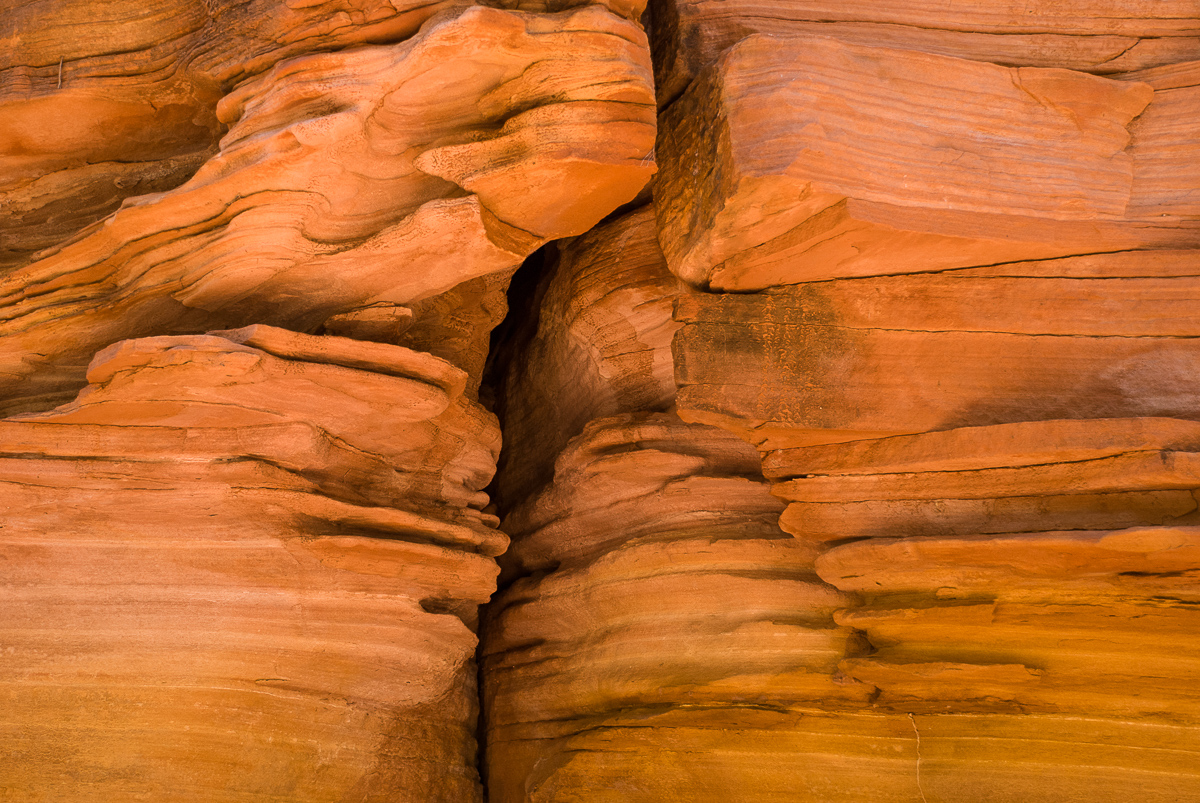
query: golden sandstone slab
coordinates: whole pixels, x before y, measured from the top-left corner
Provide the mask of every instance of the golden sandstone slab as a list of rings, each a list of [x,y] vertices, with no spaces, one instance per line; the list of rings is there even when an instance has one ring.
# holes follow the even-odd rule
[[[255,327],[228,336],[162,337],[118,343],[95,358],[79,400],[51,412],[0,421],[0,486],[4,495],[5,617],[5,782],[9,787],[80,800],[142,795],[168,787],[176,800],[384,798],[402,792],[430,800],[467,800],[478,796],[472,750],[475,606],[489,598],[498,569],[492,559],[508,542],[481,507],[500,439],[494,418],[462,396],[462,372],[439,360],[398,348]],[[414,728],[431,738],[413,743]]]

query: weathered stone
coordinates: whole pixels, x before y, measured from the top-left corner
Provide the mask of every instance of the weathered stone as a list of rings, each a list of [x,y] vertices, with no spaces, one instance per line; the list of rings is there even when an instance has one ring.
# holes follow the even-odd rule
[[[1179,89],[1159,101],[1151,83],[1114,80],[1060,69],[1012,68],[924,53],[851,44],[831,38],[755,35],[728,49],[664,115],[658,150],[663,170],[654,193],[664,254],[673,272],[693,285],[723,291],[759,290],[774,285],[859,276],[920,272],[1138,248],[1198,247],[1200,227],[1181,187],[1200,184],[1193,142],[1176,133],[1189,117],[1193,89]],[[1144,112],[1152,117],[1132,140],[1131,124]],[[1175,169],[1164,175],[1163,159]]]
[[[503,416],[508,440],[520,446],[503,454],[497,497],[517,504],[551,478],[556,455],[592,420],[621,413],[666,410],[673,404],[676,389],[671,351],[671,340],[678,326],[672,318],[675,298],[682,286],[667,269],[658,246],[652,209],[646,207],[614,219],[560,247],[539,287],[521,301],[527,314],[493,356],[494,363],[505,367],[497,379],[497,411]]]
[[[1193,8],[1188,2],[1131,2],[1127,0],[959,3],[950,6],[926,0],[895,0],[865,4],[809,0],[665,0],[655,6],[655,59],[659,98],[667,103],[677,97],[703,68],[727,48],[754,33],[827,35],[855,44],[878,45],[1014,66],[1057,67],[1105,75],[1200,58],[1200,31]]]
[[[476,606],[490,596],[498,569],[493,559],[508,543],[482,509],[500,441],[494,418],[463,396],[464,373],[436,358],[395,347],[253,327],[223,336],[163,337],[121,342],[96,357],[79,400],[54,411],[0,422],[0,494],[5,512],[0,548],[4,557],[5,661],[5,786],[23,794],[97,801],[169,791],[177,800],[380,800],[400,794],[447,801],[479,799],[473,740]]]
[[[674,343],[680,412],[686,419],[727,425],[772,448],[1030,420],[1140,416],[1195,417],[1200,407],[1193,378],[1200,361],[1200,321],[1194,313],[1199,285],[1194,275],[1198,252],[1136,252],[931,274],[812,283],[755,295],[693,294],[680,299],[676,317],[684,324]]]
[[[673,716],[688,728],[753,727],[763,708],[780,710],[826,700],[835,710],[866,698],[867,686],[835,680],[835,666],[855,646],[852,632],[832,625],[832,611],[850,602],[813,576],[814,544],[787,537],[777,526],[779,503],[756,473],[758,457],[749,445],[715,428],[685,424],[669,414],[636,414],[592,421],[559,457],[553,482],[506,517],[504,527],[515,541],[502,560],[508,585],[490,607],[482,653],[490,793],[496,801],[549,800],[600,786],[622,763],[625,746],[600,754],[582,774],[570,765],[571,754],[599,730],[622,727],[631,717]],[[733,761],[745,773],[760,757],[749,751]],[[642,768],[631,789],[654,789]],[[670,799],[685,798],[687,785]]]
[[[280,62],[222,99],[217,116],[231,126],[217,154],[187,184],[170,192],[131,200],[102,224],[0,281],[0,390],[12,411],[42,408],[74,392],[89,354],[122,337],[196,332],[213,327],[263,323],[310,331],[332,315],[379,303],[406,305],[441,293],[469,279],[509,270],[545,239],[581,233],[639,191],[653,170],[653,101],[644,34],[633,24],[595,6],[550,17],[475,7],[438,16],[408,42],[298,57]]]

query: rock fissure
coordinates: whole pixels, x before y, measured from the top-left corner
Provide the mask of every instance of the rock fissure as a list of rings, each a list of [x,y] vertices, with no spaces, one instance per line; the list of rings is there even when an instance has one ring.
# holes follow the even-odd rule
[[[0,731],[5,788],[19,799],[469,803],[991,800],[1001,803],[1170,803],[1199,797],[1200,474],[1200,151],[1188,123],[1200,113],[1200,22],[1189,0],[999,0],[989,4],[899,0],[853,6],[830,0],[654,0],[368,3],[51,0],[7,8],[0,40],[11,39],[0,88],[0,411],[0,607],[6,612]]]

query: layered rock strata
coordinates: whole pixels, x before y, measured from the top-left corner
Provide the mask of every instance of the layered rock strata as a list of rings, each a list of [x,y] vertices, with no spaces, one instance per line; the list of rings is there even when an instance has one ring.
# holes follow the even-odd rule
[[[449,2],[429,4],[36,4],[5,12],[0,37],[11,45],[0,63],[0,168],[0,410],[0,544],[4,645],[1,788],[28,800],[479,800],[475,650],[479,605],[492,594],[506,540],[485,508],[501,440],[495,417],[478,402],[490,332],[505,314],[507,280],[527,255],[549,240],[583,232],[641,191],[654,169],[654,100],[647,42],[633,5],[503,9]]]
[[[1200,320],[1198,316],[1200,251],[1167,251],[1085,256],[925,274],[837,280],[778,288],[759,294],[693,294],[679,301],[675,315],[683,326],[674,342],[680,410],[688,419],[724,423],[765,446],[795,445],[1041,419],[1134,416],[1200,417],[1200,389],[1192,379],[1200,365]]]
[[[500,442],[495,418],[463,396],[466,374],[440,359],[398,347],[254,327],[208,335],[122,341],[98,355],[89,369],[90,384],[75,402],[47,413],[0,421],[0,487],[6,511],[0,545],[6,567],[3,587],[5,786],[36,799],[99,800],[153,795],[168,787],[173,800],[479,799],[474,763],[474,610],[494,589],[497,555],[508,542],[482,508]]]
[[[635,197],[653,171],[653,94],[644,33],[633,23],[595,6],[553,15],[534,15],[476,7],[442,13],[406,42],[294,57],[241,84],[217,105],[216,116],[230,126],[219,151],[186,184],[168,192],[131,199],[102,223],[0,280],[0,379],[14,412],[73,395],[91,354],[121,337],[192,333],[217,326],[265,323],[308,332],[331,315],[379,304],[408,304],[440,294],[467,280],[515,268],[526,255],[549,238],[581,233],[618,205]]]
[[[98,4],[84,0],[56,0],[52,2],[5,3],[0,18],[0,175],[0,220],[6,236],[0,244],[0,267],[13,267],[117,209],[125,198],[169,190],[185,182],[215,153],[231,119],[217,111],[222,97],[285,61],[304,56],[401,41],[413,37],[428,20],[443,11],[461,11],[473,5],[465,0],[426,2],[267,2],[198,2],[194,0],[120,0]],[[642,12],[635,4],[613,3],[616,13],[635,19]],[[514,9],[532,4],[513,2],[494,4]],[[557,3],[555,12],[581,4]],[[328,84],[320,92],[337,91]]]
[[[1186,2],[1066,1],[963,3],[950,6],[925,0],[900,0],[870,3],[842,3],[825,0],[666,0],[655,5],[655,59],[660,98],[665,102],[675,99],[707,65],[731,46],[754,34],[823,35],[856,44],[876,45],[1012,66],[1062,68],[1096,74],[1110,74],[1200,59],[1200,30],[1194,8]]]
[[[659,149],[664,171],[654,193],[664,252],[673,271],[692,284],[723,291],[759,290],[770,286],[857,276],[925,272],[1080,254],[1200,246],[1194,188],[1200,184],[1194,140],[1178,136],[1197,95],[1193,80],[1159,94],[1152,82],[1101,77],[1060,69],[1018,68],[821,37],[758,36],[747,38],[723,53],[663,115]]]
[[[553,477],[554,457],[594,419],[632,411],[661,412],[673,406],[676,390],[671,344],[679,325],[674,319],[675,297],[684,287],[668,270],[657,241],[652,207],[648,206],[605,222],[585,235],[559,245],[546,266],[547,276],[520,302],[533,314],[521,317],[498,346],[493,359],[497,412],[503,417],[506,435],[515,448],[504,451],[496,491],[503,505],[519,503]]]
[[[559,457],[553,482],[504,519],[515,544],[502,560],[515,581],[490,605],[482,660],[489,786],[493,801],[556,800],[595,794],[597,799],[632,800],[707,798],[722,792],[732,794],[749,779],[741,757],[771,740],[769,722],[800,719],[795,707],[841,709],[866,699],[871,687],[835,678],[837,662],[853,649],[854,631],[836,626],[831,615],[854,599],[819,581],[812,565],[819,545],[787,536],[778,527],[780,504],[758,472],[758,454],[741,440],[713,427],[685,424],[671,414],[634,414],[592,421]],[[715,745],[693,760],[693,778],[679,765],[663,777],[649,771],[658,753],[686,750],[676,734],[701,734],[742,727],[752,735]],[[720,766],[728,777],[701,777]],[[867,761],[864,773],[887,766]],[[750,783],[755,797],[768,790]]]
[[[866,8],[665,2],[655,6],[661,165],[652,205],[664,264],[692,289],[660,286],[674,306],[672,408],[647,419],[630,396],[620,418],[595,419],[564,449],[557,445],[602,409],[572,402],[581,383],[593,400],[631,377],[597,379],[609,363],[571,358],[560,272],[550,275],[530,340],[538,364],[588,367],[506,375],[517,466],[541,461],[543,490],[509,498],[505,525],[514,539],[484,631],[484,700],[490,786],[501,800],[1177,800],[1200,796],[1200,734],[1194,685],[1197,484],[1191,464],[1197,416],[1197,165],[1187,128],[1195,98],[1196,18],[1166,8],[929,8],[913,2]],[[730,490],[731,510],[698,490],[685,517],[670,496],[679,483],[713,479],[712,447],[688,442],[715,425],[757,447],[774,496],[787,503],[777,524],[795,538],[786,570],[772,526],[749,523]],[[788,642],[787,625],[819,630],[826,641]],[[779,593],[798,580],[806,592],[777,607]],[[624,222],[610,224],[609,251],[619,251]],[[627,278],[646,257],[636,254],[620,263]],[[741,475],[761,489],[753,459]],[[742,585],[773,576],[771,592]],[[637,432],[653,421],[674,434]],[[703,591],[677,576],[705,576]]]
[[[923,731],[923,784],[931,799],[952,799],[1001,783],[1030,800],[1056,794],[1089,800],[1186,799],[1200,795],[1200,701],[1195,692],[1195,607],[1200,595],[1200,547],[1197,523],[1196,423],[1176,419],[1136,418],[1038,422],[945,430],[919,435],[785,450],[768,456],[768,471],[782,481],[774,493],[791,502],[782,524],[799,538],[830,547],[817,560],[818,575],[841,590],[859,595],[862,604],[835,613],[837,622],[864,634],[871,653],[844,659],[838,666],[846,676],[875,687],[874,709],[909,713]],[[1010,744],[971,742],[996,726]],[[970,780],[962,774],[973,764],[981,775]]]
[[[0,412],[0,644],[0,791],[19,800],[468,801],[516,801],[1152,801],[1200,800],[1200,702],[1195,695],[1200,565],[1198,334],[1200,19],[1190,2],[858,3],[679,0],[583,4],[570,0],[230,3],[45,1],[6,8],[0,31]]]

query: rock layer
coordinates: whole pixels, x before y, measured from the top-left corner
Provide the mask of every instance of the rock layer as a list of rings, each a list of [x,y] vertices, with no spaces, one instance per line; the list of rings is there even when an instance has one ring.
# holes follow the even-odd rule
[[[1011,66],[1054,67],[1107,75],[1200,58],[1200,32],[1194,9],[1185,2],[1008,2],[944,4],[915,0],[852,4],[814,0],[721,0],[667,0],[656,6],[655,55],[660,98],[674,100],[702,69],[728,48],[754,33],[825,35],[856,44],[878,45]]]
[[[441,360],[402,348],[253,327],[235,333],[123,341],[97,356],[80,399],[53,412],[0,421],[0,481],[6,512],[3,533],[6,666],[4,677],[7,788],[30,790],[31,799],[137,797],[169,786],[177,800],[391,799],[396,793],[447,802],[479,798],[473,752],[475,609],[494,589],[497,555],[508,542],[482,508],[500,440],[494,418],[462,396],[465,374]]]
[[[263,323],[310,331],[331,315],[379,303],[406,304],[436,295],[470,279],[511,269],[545,239],[583,232],[614,207],[634,197],[653,171],[653,96],[644,35],[637,26],[595,6],[549,17],[474,7],[430,20],[418,36],[399,45],[369,47],[286,59],[223,98],[216,114],[230,126],[218,154],[180,189],[132,200],[100,225],[0,281],[3,395],[28,399],[9,410],[34,409],[73,391],[91,354],[121,337],[202,331],[213,326]]]
[[[1121,801],[1190,799],[1200,793],[1194,669],[1197,502],[1192,450],[1196,431],[1196,163],[1186,121],[1193,117],[1196,19],[1163,6],[948,7],[663,2],[655,20],[661,173],[653,188],[655,226],[666,266],[691,288],[661,288],[674,301],[673,372],[672,435],[635,433],[628,418],[595,419],[559,455],[543,489],[508,499],[504,522],[514,539],[484,631],[485,729],[492,791],[503,800]],[[648,371],[595,380],[608,367],[539,372],[540,365],[584,364],[556,334],[566,328],[555,275],[537,312],[534,368],[506,373],[514,465],[548,467],[562,441],[598,409],[575,401],[580,376],[591,400],[620,383],[653,387]],[[755,446],[783,509],[778,523],[796,542],[762,550],[732,489],[709,497],[698,489],[713,470],[710,450],[688,441],[714,424]],[[691,517],[680,514],[673,493],[690,471]],[[792,626],[819,630],[826,639],[790,640]],[[607,234],[611,253],[622,241],[616,222]],[[764,488],[748,458],[743,476]],[[568,414],[549,414],[558,391]],[[639,307],[614,308],[633,324]]]
[[[560,246],[539,286],[518,302],[537,311],[498,345],[491,360],[501,368],[495,378],[498,412],[504,419],[507,437],[520,448],[505,451],[497,484],[498,499],[516,504],[552,478],[554,457],[593,419],[634,411],[664,411],[673,406],[676,390],[671,344],[678,325],[673,319],[674,303],[683,285],[669,272],[658,245],[652,208],[647,207],[609,220],[583,236]]]
[[[778,528],[779,504],[757,473],[758,455],[742,441],[715,428],[685,424],[669,414],[640,414],[592,421],[558,458],[554,482],[504,519],[515,544],[502,560],[515,581],[490,605],[483,668],[489,787],[493,801],[560,800],[594,789],[605,799],[650,800],[664,784],[646,772],[658,741],[657,718],[692,731],[754,726],[763,708],[780,709],[825,701],[833,710],[866,697],[868,686],[835,681],[835,667],[854,639],[853,631],[835,626],[831,613],[852,600],[818,580],[813,571],[814,545],[789,537]],[[615,753],[581,760],[580,753],[606,750],[610,733],[644,720],[647,738],[617,738]],[[669,800],[710,792],[708,787],[673,776]],[[702,758],[702,762],[730,761],[730,742]],[[628,775],[618,788],[612,778],[617,771]]]
[[[693,294],[680,301],[675,315],[683,325],[674,343],[681,414],[691,420],[724,422],[759,442],[802,444],[1038,419],[1143,416],[1195,417],[1200,409],[1193,378],[1200,358],[1200,320],[1196,316],[1200,251],[1136,252],[1021,263],[940,273],[811,283],[754,295]]]
[[[1161,801],[1200,800],[1200,703],[1194,690],[1200,553],[1197,255],[1200,251],[1200,19],[1184,0],[987,3],[657,0],[645,17],[639,0],[385,3],[351,0],[227,3],[42,0],[6,9],[0,37],[0,412],[0,643],[0,796],[34,800],[541,801]]]
[[[654,169],[654,101],[648,48],[636,3],[505,10],[462,3],[106,4],[46,2],[9,9],[0,25],[6,61],[0,63],[0,266],[0,408],[14,416],[0,421],[0,607],[4,608],[0,788],[27,800],[479,800],[476,655],[478,607],[493,592],[505,544],[487,495],[501,441],[496,419],[478,400],[490,330],[505,316],[508,279],[526,255],[550,239],[582,233],[640,192]]]
[[[1199,183],[1192,141],[1164,148],[1160,140],[1181,125],[1195,88],[1180,88],[1161,100],[1150,83],[1104,78],[1060,69],[1014,68],[932,54],[847,43],[832,37],[750,36],[725,52],[664,115],[659,149],[664,171],[655,191],[663,249],[672,270],[691,284],[723,291],[759,290],[770,286],[845,277],[922,272],[1078,254],[1148,248],[1195,247],[1200,243],[1190,189]],[[1154,165],[1168,152],[1174,169],[1168,177]]]

